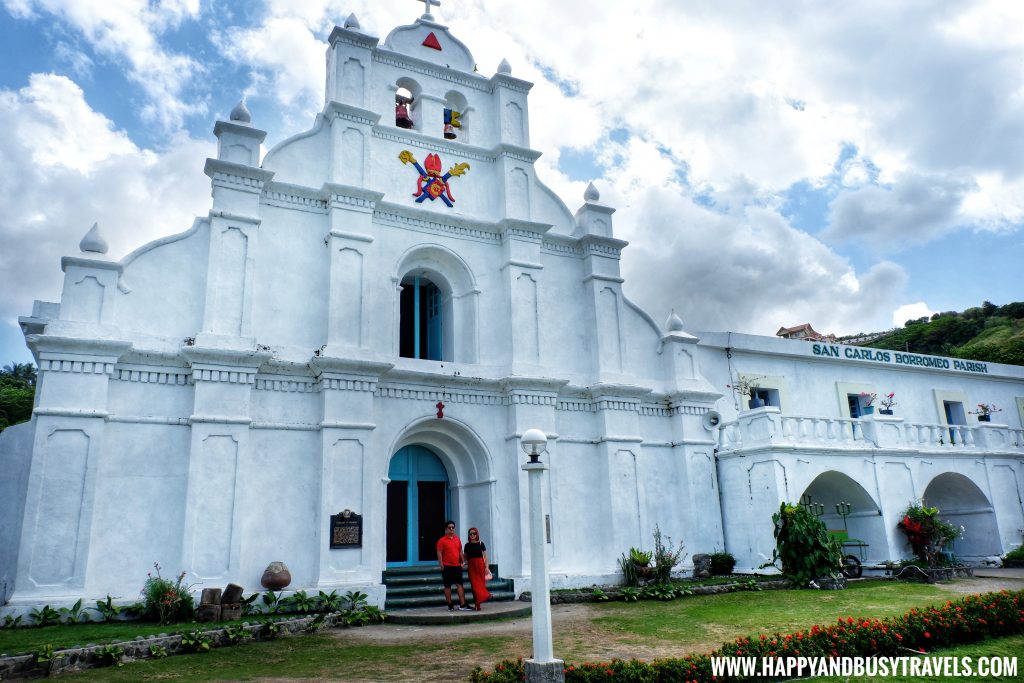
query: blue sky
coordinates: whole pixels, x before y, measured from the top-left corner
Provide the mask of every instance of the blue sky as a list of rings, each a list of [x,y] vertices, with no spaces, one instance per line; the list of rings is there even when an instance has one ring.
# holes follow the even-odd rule
[[[1024,10],[1018,2],[858,2],[835,6],[726,0],[716,2],[444,0],[433,14],[467,44],[485,76],[505,57],[516,76],[536,83],[530,95],[531,146],[543,152],[537,169],[573,211],[592,180],[615,212],[615,234],[631,243],[622,256],[626,293],[661,321],[675,307],[688,330],[732,330],[772,335],[779,326],[811,322],[819,331],[845,333],[882,329],[929,312],[1024,299],[1020,273],[1024,255]],[[365,31],[380,38],[423,13],[414,0],[265,2],[182,0],[97,3],[86,0],[0,0],[0,179],[0,363],[31,360],[15,320],[31,312],[33,299],[60,300],[60,256],[78,254],[78,241],[98,221],[116,259],[154,238],[182,231],[209,208],[208,180],[202,173],[204,158],[214,154],[213,126],[244,95],[256,125],[268,132],[267,147],[309,127],[323,103],[325,38],[353,12]]]

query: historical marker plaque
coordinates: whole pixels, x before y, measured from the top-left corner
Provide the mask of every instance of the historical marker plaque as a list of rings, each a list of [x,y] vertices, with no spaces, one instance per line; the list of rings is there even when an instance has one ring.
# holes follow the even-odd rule
[[[362,543],[362,516],[355,513],[348,509],[330,517],[330,549],[361,547]]]

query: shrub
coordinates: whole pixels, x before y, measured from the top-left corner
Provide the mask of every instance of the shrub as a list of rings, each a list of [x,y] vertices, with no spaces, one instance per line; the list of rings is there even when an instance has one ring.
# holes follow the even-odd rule
[[[842,552],[839,542],[827,532],[825,525],[813,514],[803,506],[783,502],[778,512],[772,515],[776,545],[771,562],[761,566],[777,566],[781,561],[781,570],[790,582],[797,587],[806,587],[816,578],[837,576],[841,569]]]
[[[157,574],[147,573],[147,579],[142,590],[143,605],[143,618],[163,624],[192,619],[194,612],[194,602],[190,593],[191,587],[183,583],[185,572],[181,572],[173,582],[162,577],[160,573],[162,567],[157,563],[153,563]]]
[[[634,565],[643,567],[649,565],[653,558],[653,553],[650,551],[643,551],[635,547],[631,547],[629,553],[629,558],[633,563]]]
[[[197,629],[190,632],[182,634],[181,639],[181,645],[186,651],[197,653],[209,651],[212,643],[211,638],[203,631]]]
[[[1007,553],[1003,558],[1004,560],[1019,561],[1024,561],[1024,545],[1022,545]]]
[[[48,643],[43,646],[40,650],[35,653],[35,659],[36,663],[42,665],[45,671],[46,676],[49,676],[52,671],[53,667],[59,660],[64,658],[67,655],[55,653],[54,646]]]
[[[251,637],[251,635],[245,627],[239,623],[238,624],[224,628],[226,638],[229,644],[234,645],[242,641]]]
[[[103,622],[108,623],[116,620],[119,615],[122,611],[122,608],[113,604],[113,598],[108,594],[105,600],[97,600],[94,610],[98,612]]]
[[[635,587],[639,585],[639,577],[636,566],[630,558],[625,554],[623,554],[618,561],[624,577],[624,582],[626,586]]]
[[[736,559],[731,553],[725,552],[716,552],[709,555],[710,563],[710,570],[713,575],[729,575],[732,573],[736,563]]]
[[[40,608],[34,608],[29,612],[35,626],[42,627],[59,624],[61,620],[61,614],[56,610],[47,604]]]
[[[72,607],[59,608],[59,610],[62,620],[69,624],[74,624],[81,620],[84,614],[84,609],[82,606],[82,600],[80,597]]]
[[[336,612],[340,610],[344,598],[338,595],[335,589],[328,594],[321,590],[317,597],[317,610],[327,612]]]
[[[683,543],[681,540],[677,547],[673,549],[671,538],[666,535],[664,543],[659,527],[656,523],[653,535],[655,548],[653,553],[654,569],[654,582],[665,584],[671,582],[671,572],[685,556]]]
[[[116,645],[107,645],[95,651],[95,657],[103,666],[123,666],[124,649]]]
[[[260,631],[261,635],[266,638],[272,640],[277,638],[281,631],[281,626],[276,622],[267,618],[266,620],[262,621]]]
[[[939,567],[942,547],[960,536],[962,531],[948,522],[939,518],[939,509],[935,507],[927,507],[920,501],[915,501],[908,506],[898,526],[904,533],[915,555],[930,568]]]

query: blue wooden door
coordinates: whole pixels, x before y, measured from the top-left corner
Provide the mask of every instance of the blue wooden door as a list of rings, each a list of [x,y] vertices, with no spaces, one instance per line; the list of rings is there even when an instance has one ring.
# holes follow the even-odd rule
[[[444,522],[450,515],[447,471],[438,456],[423,446],[414,445],[402,448],[393,456],[389,468],[389,482],[387,492],[387,520],[386,559],[388,566],[405,566],[436,563],[436,542],[444,532]]]

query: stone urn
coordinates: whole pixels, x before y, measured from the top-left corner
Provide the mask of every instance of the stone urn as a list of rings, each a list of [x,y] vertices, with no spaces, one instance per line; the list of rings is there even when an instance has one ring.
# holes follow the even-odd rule
[[[292,578],[289,570],[283,562],[277,561],[269,563],[262,576],[261,581],[261,585],[268,590],[275,591],[281,590],[287,587],[291,582]]]

